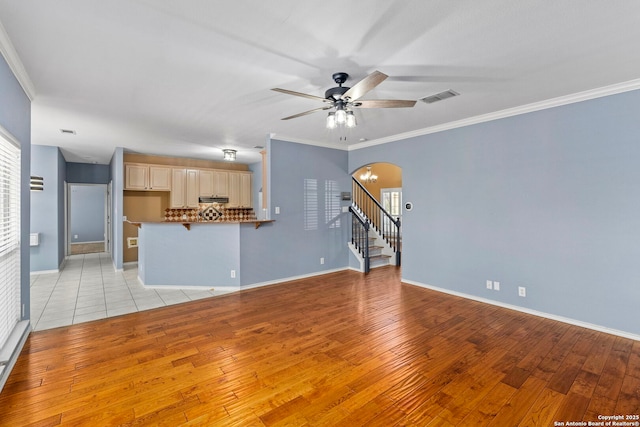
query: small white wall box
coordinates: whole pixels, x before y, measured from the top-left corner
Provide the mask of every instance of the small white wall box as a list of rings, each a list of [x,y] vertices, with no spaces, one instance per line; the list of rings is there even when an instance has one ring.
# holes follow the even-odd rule
[[[127,247],[130,248],[137,248],[138,246],[138,237],[128,237],[127,240]]]
[[[30,233],[30,237],[29,242],[30,242],[30,246],[38,246],[39,244],[39,233]]]

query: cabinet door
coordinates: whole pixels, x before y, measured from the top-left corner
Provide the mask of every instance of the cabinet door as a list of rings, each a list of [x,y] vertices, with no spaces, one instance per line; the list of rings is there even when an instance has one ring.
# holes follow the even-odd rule
[[[159,191],[171,191],[171,168],[167,167],[153,166],[149,166],[149,189]]]
[[[229,198],[228,207],[240,207],[240,174],[236,172],[228,172],[228,196]]]
[[[185,201],[186,201],[185,187],[186,179],[186,169],[172,169],[172,178],[170,198],[171,204],[170,208],[184,208],[186,205]]]
[[[186,207],[191,208],[195,208],[199,207],[199,170],[187,169],[186,172],[186,178],[185,199]]]
[[[251,180],[252,176],[248,173],[241,173],[240,176],[240,206],[246,208],[252,207],[252,195]]]
[[[199,195],[202,197],[211,197],[215,195],[214,182],[214,171],[210,170],[199,170]]]
[[[228,179],[229,173],[226,171],[213,171],[213,195],[221,197],[227,197],[229,193],[228,187],[229,187],[228,183]]]
[[[125,190],[146,190],[148,186],[148,169],[149,169],[147,165],[133,164],[125,164]]]
[[[251,180],[251,173],[241,172],[228,172],[229,180],[229,207],[239,207],[248,208],[252,207]]]

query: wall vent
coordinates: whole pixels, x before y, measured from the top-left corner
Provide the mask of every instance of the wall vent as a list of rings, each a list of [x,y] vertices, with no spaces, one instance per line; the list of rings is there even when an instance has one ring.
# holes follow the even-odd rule
[[[419,100],[429,104],[444,100],[452,97],[459,96],[460,94],[450,89],[449,90],[433,95],[422,98]]]

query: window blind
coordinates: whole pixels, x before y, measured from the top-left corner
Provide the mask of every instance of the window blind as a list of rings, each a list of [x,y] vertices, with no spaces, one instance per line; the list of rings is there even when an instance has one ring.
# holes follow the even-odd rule
[[[4,347],[11,333],[20,320],[20,306],[21,302],[20,293],[20,148],[9,140],[0,131],[0,350]]]

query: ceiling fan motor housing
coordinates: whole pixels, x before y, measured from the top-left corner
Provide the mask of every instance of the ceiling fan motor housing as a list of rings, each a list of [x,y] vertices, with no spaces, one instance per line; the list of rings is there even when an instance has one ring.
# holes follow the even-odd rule
[[[348,73],[342,72],[337,72],[332,75],[333,80],[340,86],[328,89],[325,93],[325,99],[335,100],[340,99],[343,94],[351,88],[347,87],[342,87],[342,85],[349,77]]]
[[[349,87],[345,87],[339,86],[340,87],[336,87],[328,89],[325,93],[325,98],[334,101],[340,99],[344,93],[345,93],[350,89]]]

